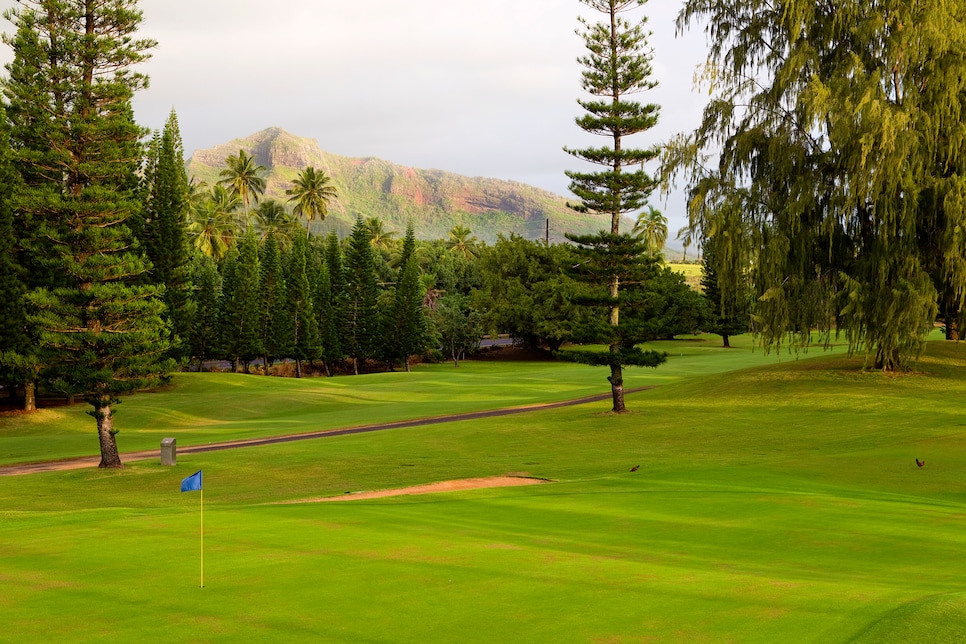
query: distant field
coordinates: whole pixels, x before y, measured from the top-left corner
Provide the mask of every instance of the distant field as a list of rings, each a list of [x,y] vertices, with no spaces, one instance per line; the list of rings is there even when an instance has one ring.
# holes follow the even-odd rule
[[[674,271],[682,274],[686,277],[688,284],[694,288],[699,288],[702,274],[702,268],[701,264],[689,263],[668,263],[668,266]]]
[[[933,342],[915,374],[890,376],[860,371],[858,358],[817,352],[802,360],[718,347],[714,337],[663,344],[677,353],[664,368],[633,373],[634,383],[661,386],[627,397],[631,414],[613,416],[605,403],[505,417],[182,457],[174,469],[146,460],[118,472],[80,471],[0,478],[0,620],[5,641],[48,641],[613,642],[958,642],[966,628],[966,571],[957,564],[966,545],[966,425],[966,345]],[[524,399],[549,399],[601,387],[602,370],[550,363],[467,363],[467,369],[424,368],[381,381],[346,378],[306,382],[254,377],[186,375],[171,392],[131,397],[119,408],[120,440],[151,439],[180,427],[179,442],[224,433],[309,431],[325,419],[348,425],[448,407],[505,406]],[[325,504],[275,502],[510,472],[553,480],[545,485]],[[78,406],[48,428],[17,415],[0,423],[0,455],[8,459],[10,444],[27,460],[67,450],[61,442],[73,419],[90,421]],[[179,481],[198,469],[204,469],[205,588],[200,590],[199,493],[178,493]]]

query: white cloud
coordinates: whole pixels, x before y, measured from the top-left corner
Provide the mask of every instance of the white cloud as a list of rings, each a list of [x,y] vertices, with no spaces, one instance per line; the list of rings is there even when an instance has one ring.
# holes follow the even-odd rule
[[[588,140],[572,121],[578,114],[581,40],[575,33],[577,15],[588,10],[575,0],[409,0],[372,0],[357,3],[309,0],[141,0],[143,34],[160,42],[145,70],[151,77],[151,87],[136,98],[137,117],[147,127],[160,128],[172,106],[177,110],[187,150],[207,147],[275,125],[319,141],[323,148],[348,156],[377,156],[408,165],[517,180],[565,194],[567,181],[563,171],[579,165],[560,148],[584,145]],[[690,91],[694,67],[703,57],[703,36],[675,39],[673,19],[680,5],[666,0],[652,0],[645,7],[655,49],[655,74],[661,86],[640,100],[662,104],[661,124],[653,131],[635,138],[634,145],[649,146],[697,123],[703,99]],[[680,203],[666,209],[674,219]],[[0,8],[13,6],[12,0],[0,0]],[[9,60],[9,51],[1,52],[0,60]]]

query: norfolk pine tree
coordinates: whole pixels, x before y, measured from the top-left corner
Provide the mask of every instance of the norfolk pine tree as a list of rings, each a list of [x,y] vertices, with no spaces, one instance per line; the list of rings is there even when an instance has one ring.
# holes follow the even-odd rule
[[[300,227],[294,232],[292,248],[288,255],[285,300],[286,315],[285,320],[288,326],[286,336],[289,340],[289,355],[296,361],[296,377],[302,377],[302,361],[316,359],[321,353],[319,331],[312,294],[312,287],[309,277],[309,249],[307,232]]]
[[[340,243],[335,233],[330,233],[326,238],[323,267],[318,277],[316,285],[316,308],[323,353],[322,357],[328,375],[332,375],[331,365],[343,359],[346,354],[342,340],[345,326],[346,292],[345,273]]]
[[[286,305],[286,279],[276,230],[270,229],[261,243],[259,251],[260,265],[260,294],[258,298],[258,306],[261,313],[259,324],[259,332],[265,376],[270,375],[270,368],[277,358],[288,355],[291,348],[292,340],[289,330],[288,309]]]
[[[214,340],[214,355],[221,359],[230,361],[232,372],[237,371],[237,364],[239,360],[239,346],[240,342],[235,304],[238,290],[239,258],[239,250],[237,245],[232,245],[227,251],[220,264],[221,287],[218,297],[217,312],[216,316],[217,324]]]
[[[261,266],[258,239],[253,227],[249,226],[239,244],[239,255],[234,278],[234,296],[232,304],[231,317],[233,323],[229,331],[237,336],[237,358],[241,362],[245,373],[249,373],[249,365],[256,358],[262,356],[264,351],[261,332],[262,309],[260,305],[261,285]]]
[[[31,340],[28,334],[24,297],[27,288],[23,281],[23,272],[18,262],[18,247],[14,224],[14,214],[11,201],[16,175],[12,166],[6,120],[0,111],[0,383],[6,387],[11,398],[15,398],[17,385],[32,386],[37,372],[31,365],[30,350]],[[25,411],[32,411],[35,406],[34,397],[25,392]]]
[[[192,281],[195,291],[193,299],[196,305],[192,321],[192,328],[189,336],[191,341],[190,348],[192,357],[199,361],[198,370],[202,372],[204,361],[215,356],[217,336],[218,305],[222,280],[213,259],[198,252],[194,256]]]
[[[47,0],[25,0],[4,15],[17,27],[15,35],[3,37],[14,53],[4,85],[16,165],[23,181],[14,193],[14,212],[28,220],[33,230],[29,250],[53,277],[49,286],[36,286],[27,295],[27,319],[38,331],[40,352],[86,396],[97,424],[101,455],[100,467],[121,467],[112,415],[119,395],[156,382],[172,366],[161,361],[168,348],[168,332],[163,320],[162,288],[142,283],[149,266],[136,251],[127,221],[139,210],[136,192],[144,131],[134,122],[131,104],[134,93],[146,85],[147,78],[131,69],[146,59],[153,42],[135,38],[142,14],[133,0],[71,2]]]
[[[415,256],[415,238],[413,225],[410,221],[407,227],[391,306],[385,317],[385,328],[382,338],[384,345],[383,354],[392,371],[396,360],[403,359],[407,373],[411,370],[410,357],[431,348],[430,324],[423,305],[425,294]]]
[[[313,307],[319,338],[319,347],[320,355],[326,375],[332,377],[330,363],[341,358],[339,351],[331,349],[339,346],[337,327],[332,304],[332,290],[328,264],[323,255],[313,257],[313,269],[315,277],[313,284]]]
[[[346,260],[346,295],[344,349],[353,360],[354,373],[358,376],[360,364],[374,355],[378,341],[379,323],[377,304],[378,298],[378,287],[369,233],[366,224],[361,218],[357,218],[350,239]]]
[[[149,148],[142,181],[142,193],[143,209],[134,227],[142,247],[152,267],[150,278],[155,284],[163,285],[166,308],[165,318],[170,324],[173,336],[177,343],[171,350],[176,357],[187,358],[190,353],[190,336],[195,305],[191,297],[191,259],[189,242],[187,237],[189,205],[188,181],[184,163],[184,152],[177,117],[173,109],[161,133],[156,133]]]
[[[646,274],[646,268],[634,266],[640,262],[649,263],[647,248],[620,230],[621,217],[642,209],[656,184],[642,166],[659,155],[659,148],[640,149],[627,147],[625,138],[649,130],[657,123],[658,106],[629,100],[627,96],[654,88],[656,83],[651,80],[651,54],[644,25],[646,18],[635,24],[621,15],[645,4],[645,0],[580,0],[584,4],[605,16],[605,20],[595,24],[579,19],[584,28],[580,33],[588,53],[577,61],[583,66],[582,89],[593,98],[577,101],[587,113],[577,119],[578,126],[587,132],[609,138],[609,146],[565,150],[576,158],[604,167],[596,172],[568,171],[571,192],[581,200],[576,210],[611,215],[611,230],[588,236],[567,236],[578,245],[584,262],[594,266],[581,274],[606,285],[607,293],[586,301],[590,305],[607,307],[611,329],[605,335],[610,348],[607,355],[592,355],[588,352],[568,352],[568,356],[583,362],[609,367],[614,412],[625,412],[622,365],[656,366],[666,359],[661,354],[640,351],[627,344],[619,329],[622,279],[635,279]]]

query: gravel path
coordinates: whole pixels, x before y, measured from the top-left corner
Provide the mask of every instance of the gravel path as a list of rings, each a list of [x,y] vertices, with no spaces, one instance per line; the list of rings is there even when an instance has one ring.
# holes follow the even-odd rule
[[[253,439],[177,447],[177,454],[183,455],[225,450],[371,432],[504,416],[539,410],[561,408],[611,399],[611,393],[606,393],[571,400],[434,417],[402,421]],[[32,474],[42,472],[72,470],[98,466],[100,455],[94,456],[0,466],[0,476],[11,476]],[[160,449],[154,450],[121,453],[123,463],[160,457]],[[625,394],[640,392],[654,387],[643,387],[625,390]]]

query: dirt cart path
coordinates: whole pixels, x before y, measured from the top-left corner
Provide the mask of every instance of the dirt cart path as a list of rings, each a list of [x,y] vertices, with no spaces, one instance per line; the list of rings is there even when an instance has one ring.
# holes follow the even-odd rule
[[[177,453],[181,455],[274,444],[371,432],[504,416],[546,409],[552,409],[603,401],[611,399],[611,393],[606,393],[563,401],[425,418],[343,428],[244,440],[188,446],[178,446]],[[12,476],[54,471],[61,471],[96,467],[100,461],[100,456],[82,457],[0,466],[0,476]],[[160,449],[154,450],[121,453],[122,462],[128,462],[160,457]],[[652,386],[625,390],[625,395],[651,389]]]

